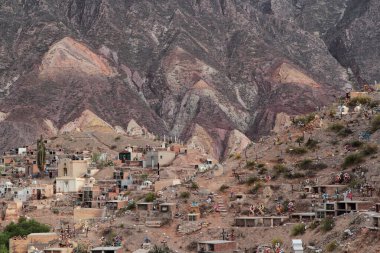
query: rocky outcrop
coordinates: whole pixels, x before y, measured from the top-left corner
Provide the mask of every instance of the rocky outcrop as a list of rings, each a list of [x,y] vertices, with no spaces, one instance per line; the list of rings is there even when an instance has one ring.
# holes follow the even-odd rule
[[[251,142],[251,140],[246,136],[242,133],[236,130],[234,130],[229,133],[228,138],[226,143],[226,147],[224,155],[224,157],[227,157],[231,155],[232,154],[241,154],[245,149]]]
[[[108,77],[113,74],[113,70],[108,64],[105,59],[94,53],[87,47],[81,43],[80,43],[69,37],[66,37],[51,46],[48,52],[44,56],[40,67],[39,76],[42,80],[49,79],[54,79],[57,77],[76,74],[76,75],[95,76],[103,76]]]
[[[109,124],[100,118],[92,112],[89,110],[85,110],[81,115],[81,116],[73,121],[66,124],[60,129],[60,133],[79,131],[86,132],[96,131],[101,132],[113,132],[114,128]]]

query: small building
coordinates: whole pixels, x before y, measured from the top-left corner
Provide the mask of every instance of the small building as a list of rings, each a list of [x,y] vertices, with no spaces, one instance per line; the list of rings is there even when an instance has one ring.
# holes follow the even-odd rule
[[[123,151],[119,152],[118,158],[123,162],[121,163],[126,163],[128,161],[140,161],[142,159],[143,155],[143,153],[139,152],[134,152],[134,149],[132,147],[128,147]]]
[[[122,247],[118,246],[120,247],[108,246],[110,247],[97,247],[90,250],[91,252],[92,253],[123,253],[123,251]]]
[[[367,201],[363,201],[345,200],[346,201],[328,202],[324,203],[324,208],[322,209],[317,209],[316,212],[316,216],[317,218],[321,218],[337,216],[342,215],[347,213],[363,211],[367,211],[371,208],[373,204],[371,202]]]
[[[56,178],[56,192],[59,193],[76,193],[80,191],[85,184],[85,180],[84,178],[64,177],[60,177]]]
[[[155,151],[149,151],[145,156],[145,166],[148,167],[153,167],[151,168],[157,167],[158,163],[161,166],[165,166],[170,165],[175,158],[176,156],[175,152],[171,151],[161,150],[157,150]]]
[[[303,244],[301,239],[293,239],[292,242],[293,253],[303,253]]]
[[[191,205],[187,215],[188,217],[188,221],[192,222],[194,221],[198,221],[200,217],[200,210],[199,205]]]
[[[86,185],[82,187],[82,191],[78,193],[79,197],[82,201],[85,207],[92,208],[99,208],[105,204],[105,196],[103,196],[100,187],[97,185],[86,184]]]
[[[16,151],[18,155],[26,155],[27,153],[27,148],[25,147],[21,147],[23,148],[16,148]]]
[[[219,240],[212,240],[210,241],[204,241],[198,242],[197,247],[197,252],[200,253],[211,253],[215,252],[222,253],[229,253],[234,252],[237,248],[237,244],[235,241]]]
[[[373,227],[380,229],[380,215],[374,215],[373,217],[372,215],[373,223]]]
[[[363,211],[367,211],[372,207],[372,203],[368,201],[338,201],[340,202],[336,202],[336,216],[341,215],[346,213]]]
[[[73,160],[68,158],[64,158],[59,160],[58,167],[58,176],[56,179],[56,189],[57,193],[73,193],[77,192],[81,190],[85,183],[85,179],[81,178],[88,172],[88,162],[84,160]]]
[[[128,200],[111,200],[106,202],[106,205],[109,210],[118,210],[128,206]]]
[[[159,204],[159,209],[160,213],[164,215],[165,217],[170,219],[174,218],[176,211],[176,203],[163,203]]]
[[[25,237],[13,237],[9,239],[9,253],[26,253],[28,250],[28,245],[29,245],[33,243],[40,243],[44,244],[49,243],[53,241],[55,241],[59,239],[59,237],[57,233],[32,233]]]
[[[62,248],[47,248],[43,250],[43,253],[71,253],[75,250],[73,248],[69,248],[66,247]]]
[[[255,217],[251,217],[247,216],[248,217],[236,217],[235,220],[235,226],[240,227],[269,227],[280,226],[289,218],[286,216],[266,216],[261,217],[259,216]]]
[[[30,199],[31,197],[31,190],[28,188],[18,188],[13,190],[13,200],[18,201],[24,202]]]
[[[0,196],[3,197],[8,193],[11,193],[15,187],[13,185],[11,182],[7,181],[8,182],[1,183],[0,186]]]
[[[316,213],[314,212],[305,212],[301,213],[302,212],[298,213],[293,213],[289,216],[293,219],[296,219],[300,221],[301,222],[308,222],[313,221],[316,217]]]
[[[68,158],[64,158],[58,161],[58,177],[81,177],[85,174],[87,173],[88,167],[88,162],[84,160],[73,160]]]
[[[337,191],[340,192],[348,186],[344,185],[318,185],[316,186],[312,186],[312,191],[311,193],[317,194],[321,194],[326,193],[331,196],[335,194]]]
[[[148,216],[153,210],[154,205],[153,202],[139,202],[141,203],[137,203],[137,208],[136,208],[138,213],[143,216]]]
[[[53,197],[54,193],[54,186],[51,184],[32,184],[30,187],[31,198],[34,199],[38,200],[48,198]]]

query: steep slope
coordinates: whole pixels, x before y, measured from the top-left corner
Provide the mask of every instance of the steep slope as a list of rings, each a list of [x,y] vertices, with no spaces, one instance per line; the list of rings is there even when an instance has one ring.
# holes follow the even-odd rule
[[[19,144],[41,133],[51,132],[53,126],[59,129],[66,124],[78,118],[84,110],[90,110],[107,123],[125,130],[132,119],[153,133],[177,135],[184,139],[190,139],[194,124],[198,124],[211,136],[223,132],[227,133],[235,129],[253,139],[268,133],[274,126],[278,114],[285,113],[291,115],[313,111],[316,107],[330,102],[334,95],[340,95],[344,87],[350,82],[347,67],[351,68],[355,78],[363,82],[376,80],[378,48],[371,41],[376,41],[378,16],[376,10],[378,2],[367,0],[358,5],[352,0],[314,1],[267,0],[247,1],[220,0],[216,1],[201,0],[128,1],[116,0],[111,2],[100,0],[91,1],[75,0],[33,0],[29,1],[6,1],[0,5],[0,80],[0,110],[8,115],[0,124],[0,130],[13,137],[0,142],[2,149]],[[374,54],[365,52],[367,44],[372,46]],[[353,33],[344,35],[347,28]],[[49,124],[40,124],[45,120],[50,120]],[[26,136],[21,129],[29,129]],[[358,29],[363,22],[365,29]],[[222,151],[226,147],[216,147]]]

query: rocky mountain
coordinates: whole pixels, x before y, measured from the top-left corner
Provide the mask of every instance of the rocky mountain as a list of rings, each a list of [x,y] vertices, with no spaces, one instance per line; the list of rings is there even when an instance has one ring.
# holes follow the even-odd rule
[[[141,0],[0,0],[0,121],[0,149],[32,142],[38,135],[52,133],[51,129],[60,130],[83,115],[92,113],[111,126],[126,129],[131,120],[157,134],[171,134],[189,140],[201,129],[212,141],[217,155],[222,157],[235,130],[253,139],[266,134],[276,125],[276,119],[307,112],[329,102],[347,86],[374,82],[379,79],[379,32],[377,28],[380,21],[379,2],[374,0],[238,0],[161,0],[157,1]]]

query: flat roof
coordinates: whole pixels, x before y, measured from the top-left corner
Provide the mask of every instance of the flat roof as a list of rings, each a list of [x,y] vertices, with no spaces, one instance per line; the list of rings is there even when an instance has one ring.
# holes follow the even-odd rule
[[[315,212],[301,212],[299,213],[293,213],[290,215],[294,216],[292,215],[297,216],[297,215],[300,216],[315,216],[316,215]]]
[[[53,247],[55,248],[47,248],[43,250],[46,251],[44,250],[49,251],[56,251],[69,250],[67,249],[73,250],[73,248],[67,248],[69,247],[63,248]]]
[[[253,217],[251,216],[247,216],[245,217],[237,217],[234,219],[253,219],[251,220],[258,219],[263,219],[268,218],[273,219],[284,218],[288,218],[288,216],[257,216]]]
[[[347,185],[316,185],[311,187],[314,187],[312,188],[321,187],[347,187]]]
[[[58,237],[58,234],[54,232],[49,232],[45,233],[32,233],[28,235],[31,236],[35,235],[33,236],[38,235],[38,236],[45,235],[45,236],[52,235],[57,235]]]
[[[176,205],[176,203],[160,203],[162,204],[158,204],[161,205]]]
[[[121,249],[121,246],[116,247],[112,246],[108,246],[110,247],[98,247],[91,249],[91,251],[106,250],[117,250]]]
[[[359,200],[355,201],[354,200],[350,201],[352,200],[346,201],[342,200],[344,201],[337,201],[337,203],[372,203],[369,201],[361,201]]]
[[[235,241],[220,240],[212,240],[208,241],[202,241],[198,243],[207,244],[221,244],[234,242]]]

